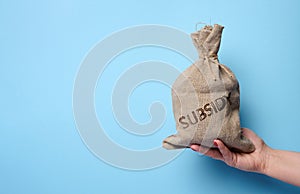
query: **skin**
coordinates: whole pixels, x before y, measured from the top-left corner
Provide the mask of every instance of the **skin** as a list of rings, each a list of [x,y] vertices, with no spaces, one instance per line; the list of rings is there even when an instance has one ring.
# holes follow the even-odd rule
[[[226,147],[222,141],[218,140],[214,140],[214,144],[219,148],[217,149],[209,149],[202,147],[198,145],[190,145],[191,149],[195,151],[206,155],[212,158],[223,161],[228,165],[235,168],[246,171],[260,173],[300,187],[300,152],[295,152],[272,149],[259,137],[255,133],[249,129],[243,127],[243,134],[252,141],[256,148],[254,152],[246,154],[247,153],[238,153],[232,152]]]

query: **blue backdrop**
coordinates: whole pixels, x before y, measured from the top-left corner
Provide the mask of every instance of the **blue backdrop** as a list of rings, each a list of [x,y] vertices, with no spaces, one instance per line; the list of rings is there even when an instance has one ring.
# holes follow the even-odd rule
[[[189,150],[184,151],[179,157],[164,166],[148,170],[134,171],[117,168],[100,160],[91,153],[84,144],[76,128],[73,116],[72,95],[75,77],[82,61],[86,55],[95,44],[116,31],[127,27],[145,24],[156,24],[172,26],[187,33],[194,32],[196,22],[218,23],[225,26],[220,53],[220,62],[232,68],[241,84],[241,113],[242,125],[252,129],[272,147],[280,149],[300,151],[300,128],[297,124],[299,120],[300,96],[299,56],[300,30],[300,2],[296,0],[274,0],[224,1],[220,0],[168,1],[77,1],[65,0],[43,1],[32,0],[24,1],[8,1],[0,0],[0,7],[0,90],[0,193],[90,193],[231,193],[299,193],[300,189],[262,175],[244,172],[231,168],[220,162],[199,155]],[[154,146],[159,146],[165,136],[175,132],[171,106],[170,89],[163,84],[147,82],[133,92],[128,103],[133,117],[140,122],[149,121],[148,107],[155,99],[163,102],[167,115],[165,122],[158,132],[149,136],[138,136],[123,132],[114,119],[109,101],[110,91],[118,74],[139,61],[154,59],[167,61],[182,71],[192,63],[176,53],[161,48],[145,47],[131,50],[117,57],[104,72],[101,83],[105,83],[104,94],[100,95],[97,89],[95,93],[95,103],[99,116],[105,111],[106,116],[102,121],[108,136],[120,144],[133,149],[148,149]]]

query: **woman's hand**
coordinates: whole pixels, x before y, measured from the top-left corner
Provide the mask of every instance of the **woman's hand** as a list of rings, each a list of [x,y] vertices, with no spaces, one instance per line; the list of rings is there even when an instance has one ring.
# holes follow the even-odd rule
[[[264,173],[268,162],[270,148],[266,145],[262,139],[257,136],[254,132],[246,128],[242,128],[243,132],[242,134],[252,141],[256,148],[255,152],[249,153],[238,153],[232,152],[226,147],[222,141],[218,140],[214,140],[214,144],[219,148],[217,149],[209,149],[202,147],[198,145],[191,145],[191,149],[204,154],[215,159],[224,161],[228,165],[242,170],[254,172]]]
[[[218,140],[214,140],[214,144],[219,148],[217,149],[209,149],[202,147],[198,145],[192,145],[190,146],[193,150],[204,154],[215,159],[224,161],[227,165],[246,171],[261,173],[269,176],[283,181],[300,187],[300,152],[296,152],[273,149],[266,145],[262,139],[257,136],[254,132],[247,128],[243,128],[243,133],[246,137],[252,141],[256,148],[255,152],[249,153],[236,153],[231,151],[226,147],[222,141]]]

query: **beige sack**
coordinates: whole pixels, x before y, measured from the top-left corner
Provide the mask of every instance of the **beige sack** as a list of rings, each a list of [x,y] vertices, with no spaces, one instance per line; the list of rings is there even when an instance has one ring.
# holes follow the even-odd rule
[[[204,26],[201,30],[191,34],[193,42],[196,47],[199,54],[199,59],[178,77],[172,87],[172,92],[173,110],[176,123],[177,134],[167,137],[163,142],[163,147],[167,149],[176,149],[189,147],[192,144],[198,144],[210,148],[214,148],[213,139],[221,139],[231,150],[243,152],[251,152],[256,149],[250,140],[243,136],[240,126],[239,109],[239,85],[237,80],[231,70],[224,65],[219,63],[217,55],[220,45],[223,26],[215,24],[214,26]]]

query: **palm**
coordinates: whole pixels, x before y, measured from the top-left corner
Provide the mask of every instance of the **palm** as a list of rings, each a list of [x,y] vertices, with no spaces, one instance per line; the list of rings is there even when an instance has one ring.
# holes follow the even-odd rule
[[[238,153],[232,152],[219,140],[215,140],[218,145],[219,150],[215,150],[211,149],[208,150],[200,146],[196,145],[192,145],[191,148],[196,151],[200,152],[206,155],[215,159],[221,160],[223,161],[230,166],[243,170],[248,171],[252,171],[259,172],[261,168],[263,168],[265,158],[260,157],[264,155],[265,154],[261,154],[265,149],[266,146],[262,139],[259,138],[255,133],[250,130],[246,128],[243,128],[243,134],[252,141],[256,148],[255,152],[249,153]]]

